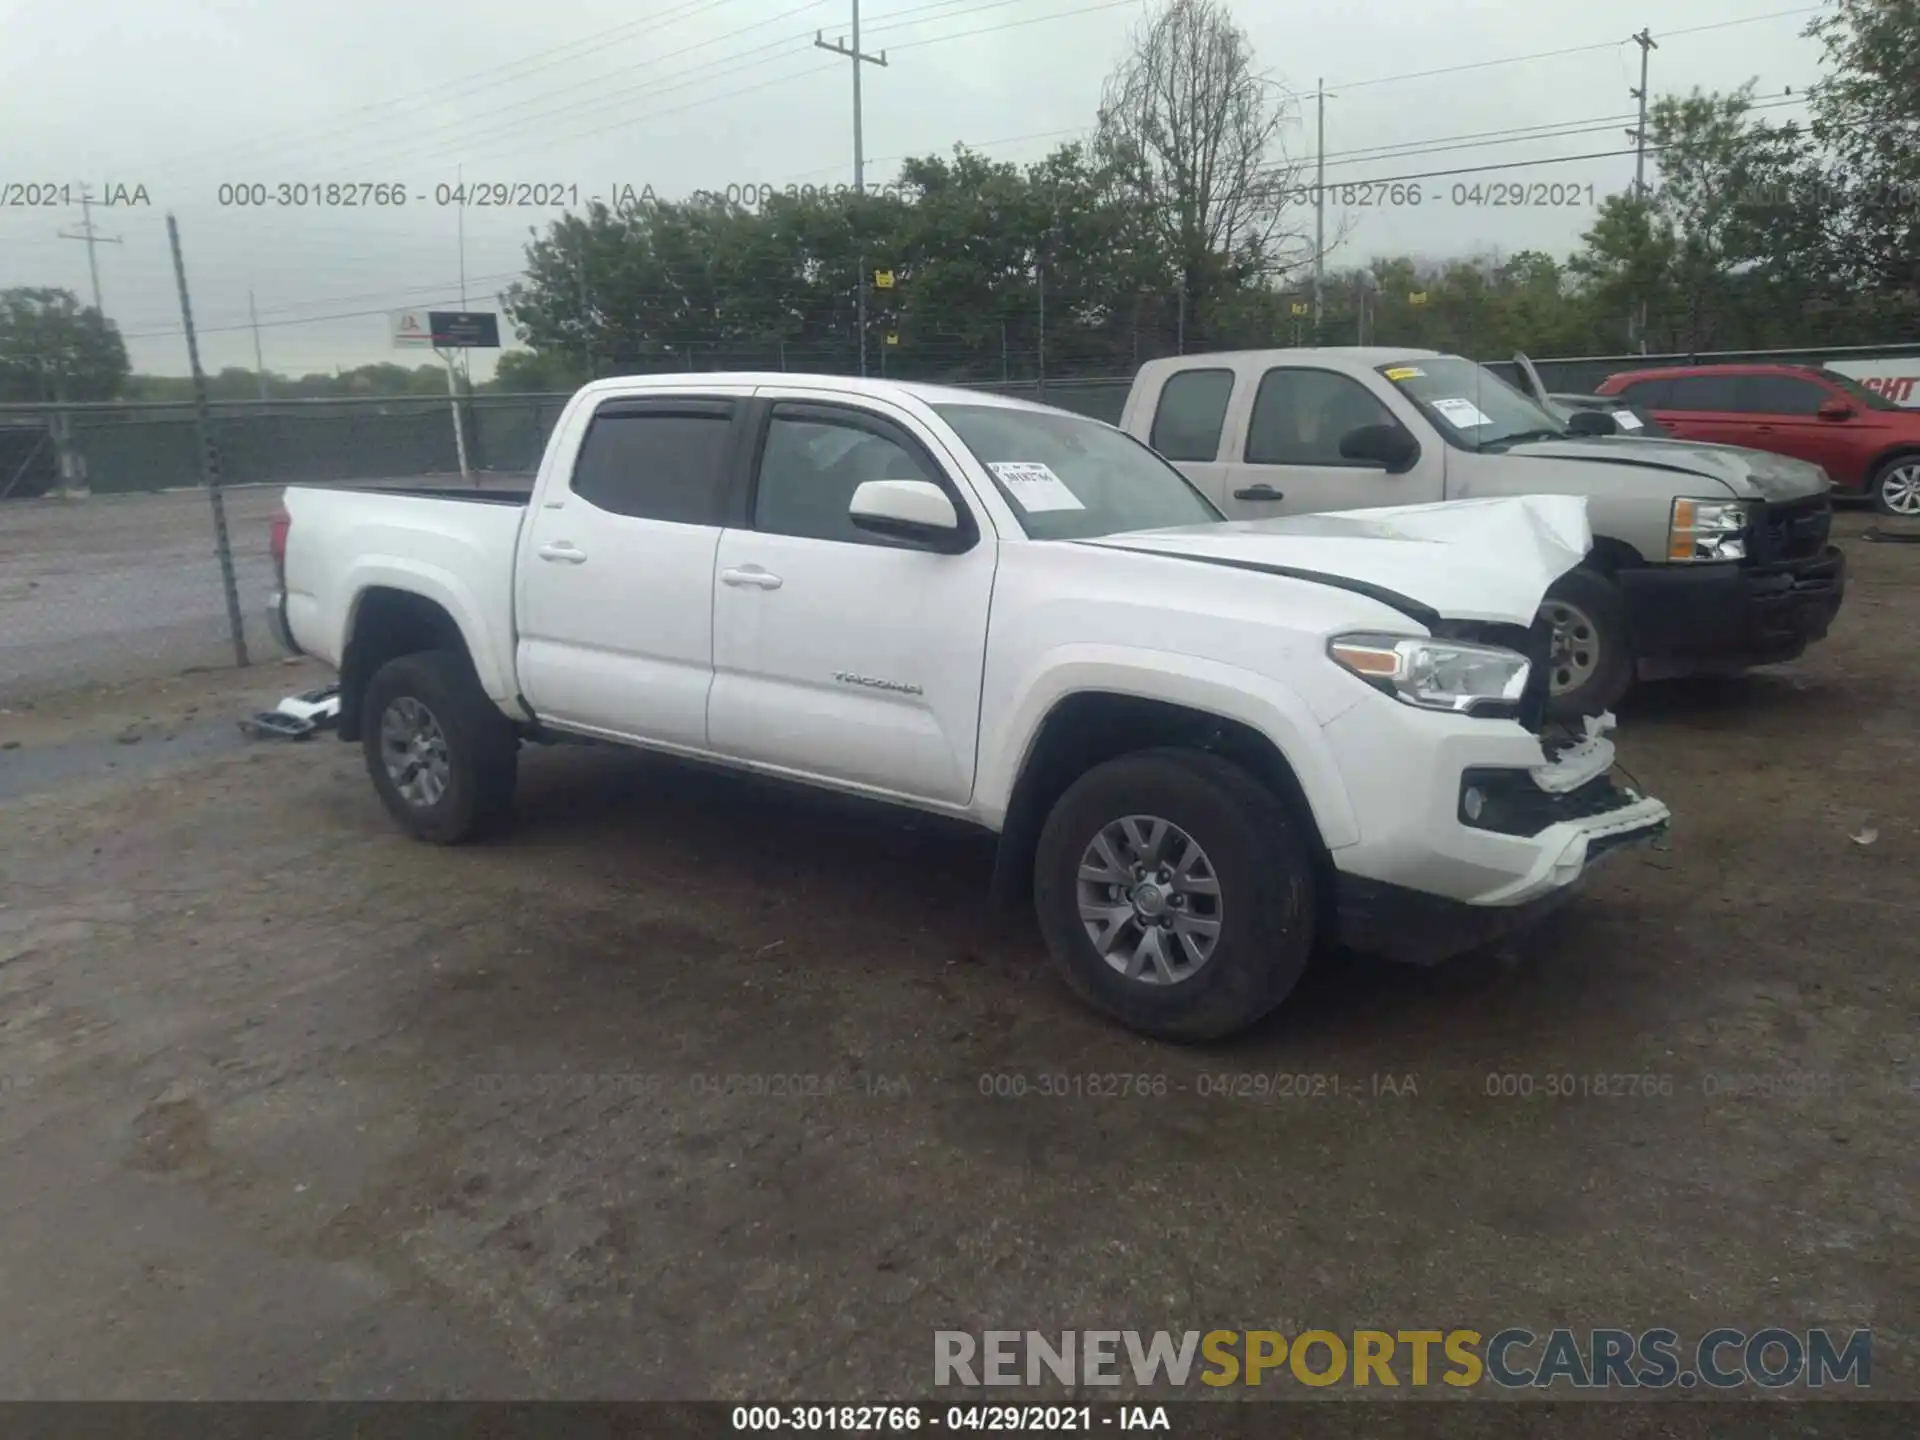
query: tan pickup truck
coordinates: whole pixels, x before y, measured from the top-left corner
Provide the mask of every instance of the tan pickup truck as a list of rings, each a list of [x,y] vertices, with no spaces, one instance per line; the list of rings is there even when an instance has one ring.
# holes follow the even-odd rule
[[[1623,433],[1608,415],[1560,417],[1474,361],[1425,349],[1321,348],[1186,355],[1147,362],[1136,375],[1120,425],[1174,463],[1234,520],[1253,522],[1300,514],[1532,494],[1584,496],[1594,541],[1585,562],[1555,583],[1540,612],[1553,631],[1550,707],[1564,719],[1613,706],[1636,678],[1737,669],[1792,659],[1827,632],[1844,594],[1844,557],[1830,542],[1830,480],[1817,465],[1753,450]]]

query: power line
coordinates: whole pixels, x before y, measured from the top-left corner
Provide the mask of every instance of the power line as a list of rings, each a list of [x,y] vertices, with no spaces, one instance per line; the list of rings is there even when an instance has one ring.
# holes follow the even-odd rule
[[[603,94],[583,96],[580,84],[542,92],[489,109],[484,123],[476,133],[469,125],[463,139],[469,141],[491,135],[522,132],[528,126],[550,118],[594,109],[634,95],[663,93],[657,72],[652,79]],[[656,71],[663,63],[747,34],[764,32],[768,25],[823,7],[829,0],[807,0],[767,19],[680,48],[621,69],[604,79],[617,80]],[[327,167],[334,173],[388,163],[390,156],[440,152],[435,150],[422,151],[418,141],[461,129],[467,122],[454,119],[423,127],[414,141],[396,150],[390,143],[377,143],[343,155],[328,156]],[[790,42],[777,39],[719,56],[683,71],[681,82],[665,89],[680,89],[705,72],[729,66],[758,53],[774,50]],[[565,97],[570,102],[496,124],[517,111]]]
[[[416,92],[363,106],[347,113],[363,118],[345,120],[329,129],[286,133],[284,137],[269,136],[244,143],[239,150],[309,145],[372,123],[390,121],[394,113],[446,97],[481,91],[515,81],[575,58],[579,53],[603,49],[619,37],[647,27],[659,29],[698,13],[736,0],[695,0],[668,14],[625,22],[522,58],[485,68]],[[183,163],[190,168],[205,164],[247,163],[233,160],[234,152],[225,148],[183,157]],[[484,78],[505,71],[519,72],[493,81]]]
[[[1613,50],[1633,40],[1629,39],[1600,42],[1413,72],[1408,72],[1341,84],[1335,88],[1352,89],[1467,72],[1476,70],[1602,50]],[[1824,7],[1811,6],[1660,32],[1666,38],[1703,33],[1776,19],[1816,13]]]

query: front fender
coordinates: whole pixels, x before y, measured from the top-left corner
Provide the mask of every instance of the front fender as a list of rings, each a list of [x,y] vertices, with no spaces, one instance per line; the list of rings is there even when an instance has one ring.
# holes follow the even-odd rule
[[[1174,652],[1105,645],[1073,645],[1044,652],[1012,692],[1020,698],[982,739],[980,780],[976,788],[976,813],[996,831],[1004,825],[1016,784],[1047,718],[1060,703],[1074,694],[1102,692],[1179,705],[1246,725],[1271,740],[1296,775],[1325,845],[1332,850],[1358,841],[1358,825],[1344,782],[1321,728],[1330,715],[1318,716],[1301,696],[1270,678],[1236,666]]]

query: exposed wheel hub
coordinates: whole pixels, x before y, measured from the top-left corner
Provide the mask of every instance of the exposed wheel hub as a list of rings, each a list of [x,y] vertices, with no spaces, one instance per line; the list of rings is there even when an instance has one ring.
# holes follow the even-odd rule
[[[1599,664],[1600,648],[1597,628],[1591,618],[1581,609],[1562,600],[1549,600],[1541,611],[1552,627],[1552,643],[1549,670],[1550,689],[1553,694],[1560,694],[1577,688],[1591,678]]]

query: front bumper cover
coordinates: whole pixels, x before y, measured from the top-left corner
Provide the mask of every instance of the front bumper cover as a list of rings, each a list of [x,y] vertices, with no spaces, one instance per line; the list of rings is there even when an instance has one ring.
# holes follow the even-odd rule
[[[1818,556],[1784,565],[1751,568],[1731,563],[1651,566],[1621,570],[1616,577],[1625,600],[1636,650],[1642,660],[1754,665],[1791,660],[1827,633],[1845,597],[1846,559],[1838,548],[1829,544]]]
[[[1433,964],[1529,927],[1566,900],[1596,860],[1632,845],[1652,841],[1667,831],[1672,817],[1666,804],[1613,783],[1614,747],[1605,736],[1612,716],[1587,721],[1585,737],[1560,749],[1551,759],[1531,767],[1469,765],[1457,772],[1449,833],[1429,842],[1442,849],[1478,849],[1491,861],[1497,852],[1505,873],[1484,869],[1482,884],[1449,894],[1343,869],[1334,878],[1339,942],[1352,949],[1412,964]]]

